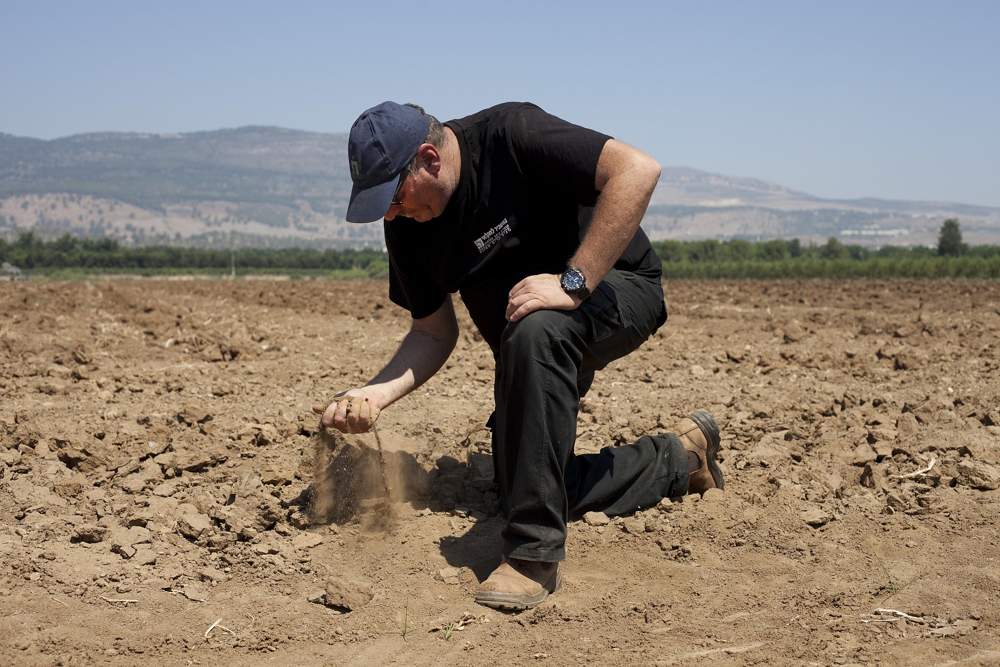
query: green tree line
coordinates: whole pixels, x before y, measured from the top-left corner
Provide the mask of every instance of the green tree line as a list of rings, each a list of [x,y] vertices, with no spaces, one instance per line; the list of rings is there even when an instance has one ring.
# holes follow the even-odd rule
[[[235,265],[236,270],[299,270],[353,272],[374,277],[387,274],[388,261],[384,251],[369,249],[322,250],[305,248],[287,248],[279,249],[245,248],[234,250],[173,246],[124,246],[112,239],[88,239],[64,235],[54,240],[46,241],[29,232],[8,243],[0,238],[0,259],[25,270],[78,269],[151,271],[172,269],[213,269],[224,271]]]
[[[884,246],[876,249],[858,245],[847,245],[832,237],[820,245],[804,245],[797,239],[753,242],[742,240],[659,241],[652,244],[662,259],[665,275],[675,278],[880,278],[896,277],[917,278],[1000,278],[1000,246],[991,245],[969,246],[963,243],[959,222],[953,218],[942,223],[937,248],[921,246]]]
[[[797,239],[753,242],[742,240],[657,241],[652,244],[662,259],[665,275],[670,278],[950,278],[959,277],[1000,279],[1000,246],[969,246],[963,243],[957,221],[949,220],[944,223],[937,248],[918,246],[885,246],[875,249],[857,245],[845,245],[834,237],[819,245],[804,245]],[[332,272],[342,275],[381,277],[388,273],[388,260],[384,251],[369,249],[322,250],[303,248],[268,249],[247,247],[235,250],[172,246],[124,246],[111,239],[86,239],[67,235],[48,241],[30,233],[24,233],[11,242],[0,239],[0,259],[28,271],[48,273],[62,269],[89,271],[130,271],[160,273],[181,270],[226,272],[233,264],[238,271],[295,271]]]

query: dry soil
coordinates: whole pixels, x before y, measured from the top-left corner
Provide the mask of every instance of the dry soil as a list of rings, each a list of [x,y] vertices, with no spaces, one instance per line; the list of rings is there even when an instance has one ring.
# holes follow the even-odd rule
[[[485,420],[491,410],[492,357],[461,311],[462,337],[448,365],[426,386],[384,412],[379,422],[394,502],[379,498],[373,436],[322,436],[310,407],[376,373],[407,328],[407,316],[387,301],[383,282],[95,280],[84,283],[0,283],[0,654],[2,664],[574,664],[1000,664],[1000,536],[1000,284],[961,282],[680,282],[667,285],[671,321],[636,353],[601,372],[580,413],[578,451],[592,451],[663,429],[698,407],[713,411],[721,425],[726,490],[603,522],[601,516],[571,524],[563,589],[535,610],[508,615],[474,605],[470,593],[499,559],[499,540]]]

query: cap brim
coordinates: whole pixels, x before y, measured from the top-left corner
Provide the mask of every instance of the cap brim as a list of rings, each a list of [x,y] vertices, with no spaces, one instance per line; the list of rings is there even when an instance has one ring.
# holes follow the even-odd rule
[[[390,207],[394,194],[402,176],[400,175],[380,184],[364,189],[353,186],[346,215],[346,221],[354,223],[369,223],[383,218]]]

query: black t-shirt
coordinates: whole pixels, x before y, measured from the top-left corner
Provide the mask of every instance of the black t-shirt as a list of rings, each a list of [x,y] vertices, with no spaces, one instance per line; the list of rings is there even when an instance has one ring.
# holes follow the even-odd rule
[[[586,231],[599,192],[594,188],[597,161],[609,136],[561,120],[528,103],[504,103],[446,124],[458,138],[462,163],[459,183],[441,216],[423,223],[402,217],[383,222],[389,258],[390,299],[419,319],[436,312],[448,294],[458,291],[482,335],[495,351],[507,321],[504,317],[509,289],[526,276],[542,273],[562,273]],[[614,267],[659,279],[660,262],[641,228]]]

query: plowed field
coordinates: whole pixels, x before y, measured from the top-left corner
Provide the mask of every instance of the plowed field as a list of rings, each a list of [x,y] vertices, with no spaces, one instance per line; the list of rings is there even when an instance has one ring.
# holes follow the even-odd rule
[[[571,524],[563,588],[534,611],[508,615],[474,605],[471,591],[498,561],[500,541],[485,420],[491,410],[493,359],[462,310],[459,346],[439,376],[383,413],[379,425],[393,502],[381,502],[373,435],[322,437],[309,407],[376,373],[407,329],[408,316],[387,301],[384,282],[123,280],[110,281],[0,283],[0,629],[1,664],[607,664],[998,664],[1000,655],[1000,284],[963,282],[678,282],[667,285],[670,322],[638,351],[601,372],[580,413],[578,451],[592,451],[662,429],[699,407],[713,411],[721,425],[726,491],[659,506],[603,525]]]

